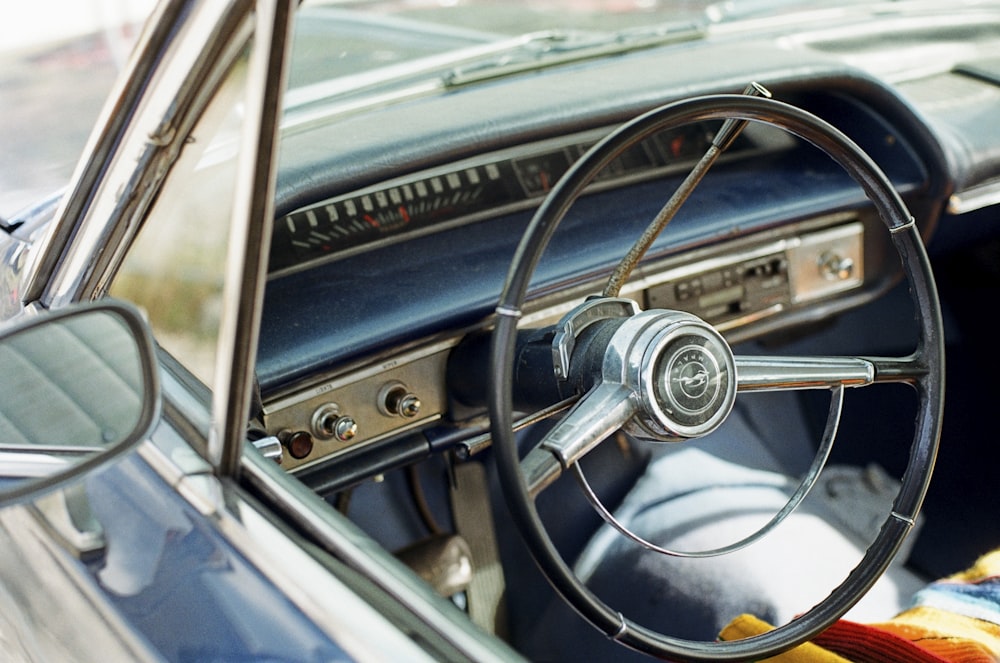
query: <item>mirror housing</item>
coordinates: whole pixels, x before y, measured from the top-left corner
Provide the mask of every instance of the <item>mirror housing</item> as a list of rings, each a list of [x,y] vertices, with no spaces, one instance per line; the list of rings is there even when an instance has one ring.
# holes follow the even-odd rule
[[[106,299],[42,313],[0,330],[0,506],[36,498],[46,492],[78,478],[131,449],[148,436],[159,417],[160,405],[159,380],[154,341],[140,312],[128,303]]]

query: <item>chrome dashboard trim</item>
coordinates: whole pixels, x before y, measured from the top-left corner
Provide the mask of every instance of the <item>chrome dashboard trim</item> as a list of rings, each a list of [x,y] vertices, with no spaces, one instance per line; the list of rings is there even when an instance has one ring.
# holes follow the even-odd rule
[[[293,472],[313,466],[367,445],[430,425],[442,419],[449,407],[444,376],[449,352],[462,339],[460,334],[441,340],[430,340],[426,344],[361,364],[352,364],[265,401],[263,414],[266,428],[270,434],[282,439],[294,434],[307,433],[312,437],[312,450],[304,457],[298,459],[286,453],[281,465],[284,470]],[[318,435],[315,430],[315,412],[333,406],[341,416],[349,416],[356,424],[356,434],[349,439]],[[411,417],[393,416],[383,406],[386,385],[403,385],[421,400],[421,412]]]
[[[960,215],[972,212],[991,206],[1000,204],[1000,180],[993,180],[952,194],[948,199],[947,212],[953,215]]]
[[[360,365],[351,365],[335,372],[324,374],[318,378],[310,381],[310,387],[298,387],[293,392],[269,401],[265,408],[265,414],[288,408],[367,378],[380,375],[386,370],[424,358],[452,348],[459,342],[459,338],[450,338],[446,340],[434,341],[414,349],[410,349],[397,355],[388,356]]]
[[[643,293],[651,288],[689,278],[698,274],[745,262],[777,253],[792,251],[803,245],[803,239],[831,232],[841,234],[839,228],[850,227],[860,230],[857,213],[841,212],[821,216],[802,224],[798,224],[764,236],[755,235],[746,239],[641,265],[630,280],[622,287],[621,296],[633,299],[642,305]],[[563,302],[539,308],[536,302],[523,317],[522,324],[528,326],[554,323],[575,307],[579,299],[600,293],[600,282],[594,281],[573,290]],[[731,330],[786,309],[785,305],[777,305],[717,324],[719,330]],[[864,282],[863,271],[859,270],[858,275],[847,285],[854,287]],[[804,297],[800,295],[793,303],[805,302],[817,297]],[[833,290],[819,295],[833,294]],[[845,288],[836,288],[837,293]]]
[[[308,431],[316,409],[336,403],[342,412],[357,420],[360,430],[365,428],[364,417],[375,418],[386,426],[369,435],[360,434],[346,443],[316,438],[313,451],[304,459],[296,460],[286,457],[283,468],[290,472],[319,465],[373,443],[435,424],[448,416],[450,405],[442,372],[449,352],[469,332],[488,328],[495,318],[491,315],[475,326],[413,343],[362,362],[355,362],[283,389],[265,399],[264,413],[267,432],[279,436],[283,430]],[[837,212],[641,265],[621,293],[643,308],[651,288],[664,287],[706,273],[780,256],[788,262],[788,278],[783,283],[782,301],[749,309],[741,315],[713,323],[718,331],[738,335],[742,329],[785,312],[803,311],[835,296],[859,289],[865,283],[863,250],[865,227],[857,212]],[[416,420],[387,419],[374,399],[367,404],[368,413],[359,412],[353,403],[345,409],[338,392],[357,398],[357,392],[376,393],[377,384],[408,379],[399,377],[400,368],[429,378],[416,390],[430,409]],[[520,321],[523,328],[554,324],[589,295],[601,292],[602,279],[593,279],[560,291],[556,302],[550,295],[527,302]],[[857,266],[848,279],[825,281],[816,258],[830,246],[844,251]],[[489,446],[489,434],[473,425],[458,446],[470,456]],[[530,415],[520,425],[534,421]],[[289,430],[289,421],[300,422]],[[557,410],[568,406],[558,403]]]

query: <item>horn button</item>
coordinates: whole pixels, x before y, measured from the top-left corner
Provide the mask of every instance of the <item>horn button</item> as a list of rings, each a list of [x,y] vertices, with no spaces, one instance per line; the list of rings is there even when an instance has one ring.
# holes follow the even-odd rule
[[[719,426],[732,409],[735,399],[735,366],[732,353],[724,339],[704,322],[697,320],[674,321],[644,350],[639,377],[639,392],[644,404],[639,413],[646,412],[657,422],[660,433],[672,438],[689,438],[705,435]]]
[[[606,386],[618,385],[629,390],[637,406],[634,413],[623,426],[624,430],[639,438],[656,441],[677,441],[703,436],[716,429],[726,418],[734,405],[736,390],[736,369],[732,351],[723,337],[709,324],[686,312],[667,310],[648,310],[630,315],[623,321],[614,321],[618,326],[605,347],[596,350],[601,353],[600,383]],[[598,306],[607,309],[609,305],[624,300],[606,300],[582,306],[564,320],[564,330],[579,329],[597,322],[591,318]],[[585,360],[581,366],[594,364]],[[617,315],[624,317],[624,310]]]

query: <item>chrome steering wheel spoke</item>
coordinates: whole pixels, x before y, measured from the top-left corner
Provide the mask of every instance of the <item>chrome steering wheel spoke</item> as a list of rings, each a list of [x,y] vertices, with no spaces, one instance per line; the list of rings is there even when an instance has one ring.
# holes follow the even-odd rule
[[[575,384],[595,384],[561,422],[557,424],[521,464],[529,494],[533,497],[606,437],[620,429],[639,439],[668,442],[704,436],[722,424],[731,410],[736,396],[736,368],[730,346],[714,328],[693,315],[678,311],[659,310],[639,311],[633,303],[611,297],[583,303],[561,321],[552,346],[557,374]],[[577,347],[577,338],[583,339],[585,330],[594,335],[581,345],[586,349],[574,353],[565,349]]]
[[[637,400],[631,390],[623,384],[602,383],[585,395],[524,459],[521,465],[530,496],[534,497],[603,440],[625,425],[638,409]]]
[[[917,357],[884,358],[841,356],[813,356],[809,357],[787,356],[736,356],[735,360],[737,373],[737,391],[743,392],[778,391],[813,389],[830,389],[838,387],[864,387],[880,382],[900,382],[911,383],[919,381],[927,373],[927,368]]]
[[[737,388],[740,392],[763,391],[774,391],[833,388],[838,386],[849,387],[867,386],[875,381],[876,373],[874,363],[861,357],[805,357],[783,356],[775,357],[737,356],[735,360],[737,371]]]

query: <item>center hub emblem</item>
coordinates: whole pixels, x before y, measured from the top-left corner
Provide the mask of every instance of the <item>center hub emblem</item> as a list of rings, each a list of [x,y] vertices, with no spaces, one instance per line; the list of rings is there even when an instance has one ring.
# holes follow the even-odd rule
[[[712,406],[720,387],[718,363],[706,349],[697,345],[690,345],[675,352],[668,363],[669,367],[665,376],[668,383],[666,387],[669,399],[681,409],[692,414],[701,412]]]
[[[653,409],[658,412],[662,426],[683,438],[703,435],[717,427],[727,417],[735,396],[735,375],[731,354],[724,340],[709,328],[692,326],[672,334],[657,350],[652,373]]]
[[[703,361],[703,357],[697,354],[693,356],[682,357],[675,367],[674,382],[688,399],[697,399],[704,395],[710,386],[710,374]]]

